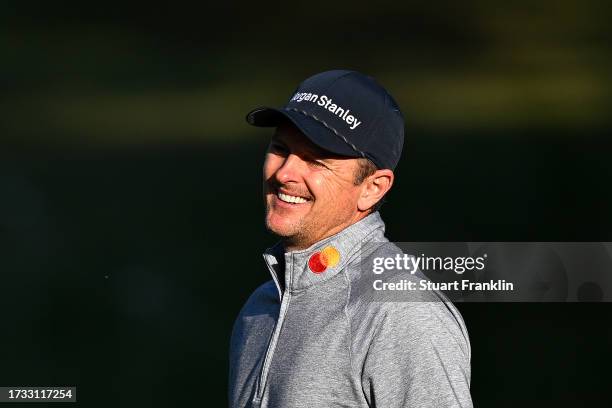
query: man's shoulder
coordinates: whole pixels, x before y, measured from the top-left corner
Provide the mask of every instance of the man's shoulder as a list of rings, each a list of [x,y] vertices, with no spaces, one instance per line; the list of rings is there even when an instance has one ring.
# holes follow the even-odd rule
[[[362,246],[361,255],[354,260],[348,271],[351,283],[351,293],[347,311],[353,325],[368,327],[370,331],[385,325],[397,326],[398,331],[426,336],[445,334],[462,340],[469,351],[469,340],[466,326],[460,313],[444,294],[435,290],[375,290],[375,281],[379,279],[383,282],[399,285],[411,282],[413,288],[417,288],[420,282],[429,279],[419,270],[413,271],[405,270],[375,270],[375,266],[387,259],[395,259],[396,255],[404,256],[404,251],[392,242],[385,240],[378,242],[367,242]]]
[[[278,295],[273,281],[269,280],[255,289],[244,304],[234,323],[231,336],[230,345],[230,353],[235,364],[246,344],[246,340],[252,336],[256,336],[263,330],[272,330],[278,314],[278,306],[275,302],[275,296],[278,300]]]
[[[249,307],[254,307],[258,305],[268,305],[280,302],[279,301],[279,293],[273,279],[265,282],[255,289],[251,294],[245,303],[243,309]]]

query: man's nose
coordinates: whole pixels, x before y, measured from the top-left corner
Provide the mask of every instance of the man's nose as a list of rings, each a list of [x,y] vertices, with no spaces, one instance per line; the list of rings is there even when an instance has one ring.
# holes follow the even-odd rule
[[[301,178],[301,173],[303,169],[303,160],[298,156],[294,154],[290,154],[286,156],[286,157],[282,165],[275,174],[277,180],[281,183],[299,182]]]

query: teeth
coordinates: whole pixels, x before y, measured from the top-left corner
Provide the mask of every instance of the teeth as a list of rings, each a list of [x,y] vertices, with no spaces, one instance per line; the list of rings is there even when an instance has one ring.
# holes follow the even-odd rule
[[[278,193],[278,196],[282,201],[292,203],[305,203],[307,200],[301,197],[288,195],[282,193]]]

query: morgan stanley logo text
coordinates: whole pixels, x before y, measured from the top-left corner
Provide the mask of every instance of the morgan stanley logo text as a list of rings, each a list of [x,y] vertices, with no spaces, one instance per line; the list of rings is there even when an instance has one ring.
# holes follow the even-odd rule
[[[358,120],[358,118],[353,115],[349,114],[350,110],[334,104],[332,98],[325,95],[318,96],[320,95],[309,93],[301,93],[298,92],[291,98],[290,102],[294,101],[299,102],[306,101],[314,103],[326,109],[339,117],[348,124],[351,130],[353,130],[359,126],[362,122]]]

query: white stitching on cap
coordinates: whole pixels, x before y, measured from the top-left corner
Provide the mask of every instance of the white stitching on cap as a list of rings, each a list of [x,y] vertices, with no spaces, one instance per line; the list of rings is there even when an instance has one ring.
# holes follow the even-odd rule
[[[320,119],[313,114],[294,108],[287,108],[287,110],[295,111],[304,115],[312,118],[323,125],[328,129],[338,136],[364,158],[366,157],[364,153],[358,149],[355,145],[351,143],[340,133],[335,129],[327,124],[324,120]]]

